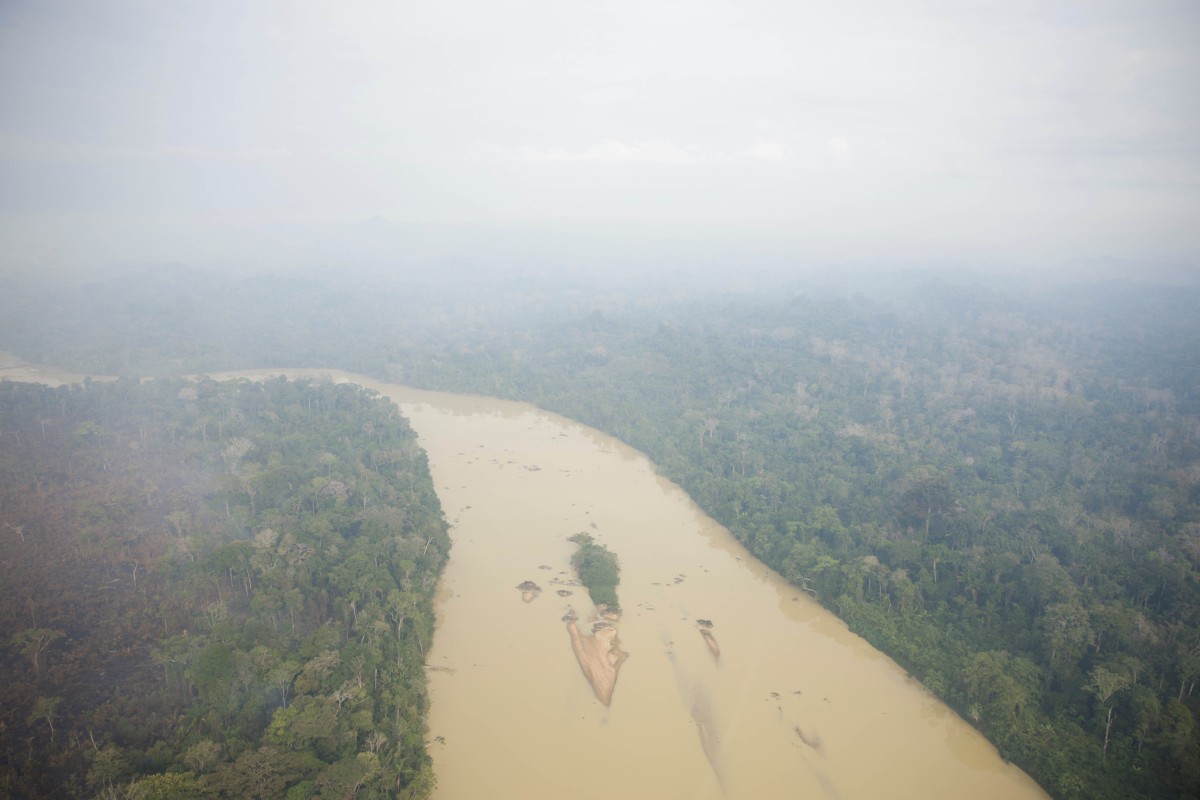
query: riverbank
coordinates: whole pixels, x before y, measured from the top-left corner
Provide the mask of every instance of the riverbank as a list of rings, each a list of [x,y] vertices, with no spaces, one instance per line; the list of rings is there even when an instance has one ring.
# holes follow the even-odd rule
[[[43,365],[30,363],[10,352],[0,350],[0,380],[9,380],[28,383],[39,383],[51,386],[57,386],[81,383],[88,379],[99,381],[111,381],[116,379],[111,376],[96,376],[74,373]]]
[[[430,745],[439,779],[434,798],[487,797],[499,785],[528,800],[630,796],[710,800],[748,798],[920,796],[928,800],[1046,798],[1030,779],[1003,761],[982,737],[828,612],[751,558],[726,530],[699,512],[679,488],[659,477],[648,459],[612,438],[527,405],[414,390],[331,370],[260,370],[214,377],[314,376],[361,383],[396,400],[420,437],[455,544],[436,599],[437,630],[427,659],[431,698]],[[619,670],[623,701],[604,706],[591,686],[579,680],[581,664],[563,648],[561,620],[569,601],[550,592],[527,604],[513,587],[543,565],[567,575],[572,547],[562,533],[595,529],[622,558],[622,607],[619,649],[636,654]],[[696,631],[696,615],[712,616],[719,609],[720,659]]]

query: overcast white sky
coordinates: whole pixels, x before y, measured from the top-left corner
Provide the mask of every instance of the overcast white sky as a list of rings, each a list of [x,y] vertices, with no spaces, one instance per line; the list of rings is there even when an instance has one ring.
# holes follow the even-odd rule
[[[500,231],[507,241],[547,239],[569,260],[573,241],[673,241],[735,257],[739,247],[809,263],[873,260],[1007,263],[1045,268],[1090,258],[1200,266],[1200,3],[1195,0],[936,2],[889,0],[843,3],[784,0],[414,2],[198,2],[3,0],[0,6],[0,268],[91,267],[114,261],[227,261],[270,242],[381,216],[405,229]]]

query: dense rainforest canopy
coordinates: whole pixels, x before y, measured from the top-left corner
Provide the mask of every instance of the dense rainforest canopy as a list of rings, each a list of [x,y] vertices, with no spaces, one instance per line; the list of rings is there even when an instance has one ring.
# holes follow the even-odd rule
[[[432,638],[432,593],[450,543],[423,455],[395,405],[358,388],[323,382],[122,381],[59,388],[0,382],[0,585],[0,732],[0,794],[11,797],[231,798],[424,797],[434,778],[424,742],[424,651]]]
[[[648,291],[505,281],[440,289],[411,275],[390,285],[362,278],[230,280],[180,271],[140,275],[73,294],[54,291],[6,310],[0,343],[27,358],[73,369],[150,375],[251,366],[340,366],[419,386],[522,398],[606,430],[646,452],[758,557],[804,588],[925,683],[1059,798],[1190,798],[1200,793],[1200,697],[1193,690],[1200,673],[1200,328],[1198,291],[1122,284],[1025,292],[1013,288],[909,277],[824,289],[798,284],[760,292]]]

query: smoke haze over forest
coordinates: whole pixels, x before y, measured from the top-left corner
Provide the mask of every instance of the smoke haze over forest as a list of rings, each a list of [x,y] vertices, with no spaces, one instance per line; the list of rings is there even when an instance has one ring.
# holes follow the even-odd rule
[[[844,264],[921,265],[1187,279],[1197,267],[1200,86],[1200,8],[1190,2],[873,2],[844,6],[771,2],[495,4],[158,3],[122,0],[108,3],[7,2],[0,15],[0,233],[4,271],[85,272],[180,261],[204,266],[267,269],[307,265],[465,262],[536,269],[824,268]]]
[[[572,530],[590,530],[621,564],[629,644],[655,614],[685,628],[702,661],[690,674],[667,626],[633,654],[624,697],[660,700],[703,770],[735,763],[712,744],[734,741],[707,677],[717,656],[727,678],[745,652],[782,669],[756,696],[787,755],[770,766],[805,764],[828,796],[877,797],[850,785],[870,771],[896,796],[927,796],[895,782],[886,761],[942,782],[943,796],[1006,797],[967,791],[859,734],[889,724],[943,713],[888,713],[850,673],[736,646],[735,630],[783,642],[724,598],[754,596],[720,584],[718,633],[701,640],[717,613],[653,594],[714,571],[656,541],[653,554],[604,537],[635,514],[622,476],[611,526],[597,505],[558,489],[596,480],[589,464],[541,460],[567,434],[521,421],[536,407],[629,444],[728,534],[755,588],[774,571],[796,600],[811,597],[923,687],[1058,800],[1200,798],[1200,75],[1200,4],[1193,0],[873,0],[846,4],[760,0],[397,3],[0,0],[0,587],[0,796],[425,799],[446,776],[497,777],[468,750],[456,770],[457,729],[430,721],[439,701],[429,671],[459,680],[490,657],[442,660],[438,644],[457,640],[441,595],[464,596],[445,564],[468,563],[472,525],[510,546],[509,531],[546,533],[547,552],[478,561],[500,591],[460,618],[485,623],[533,686],[550,686],[506,624],[512,608],[550,610],[546,665],[576,649],[559,589],[535,605],[513,589],[550,570]],[[488,753],[501,738],[533,755],[509,757],[517,772],[579,772],[527,732],[570,746],[614,778],[640,774],[524,712],[577,707],[522,697],[487,672],[487,690],[518,711],[463,715]],[[513,446],[459,424],[502,401],[521,401]],[[421,428],[411,391],[445,393],[443,454]],[[495,489],[507,468],[570,517]],[[563,530],[484,511],[499,494]],[[832,676],[852,681],[862,717],[821,686]],[[539,796],[514,779],[494,792],[445,790],[444,796]],[[631,673],[657,657],[665,682],[641,691]],[[814,721],[825,712],[856,723],[852,740]],[[606,720],[595,732],[624,754],[655,755],[616,738]],[[504,736],[480,735],[477,718],[505,723]],[[964,765],[962,739],[937,734]],[[765,771],[738,769],[799,797]],[[470,472],[435,474],[443,458]],[[826,767],[854,751],[845,775]]]

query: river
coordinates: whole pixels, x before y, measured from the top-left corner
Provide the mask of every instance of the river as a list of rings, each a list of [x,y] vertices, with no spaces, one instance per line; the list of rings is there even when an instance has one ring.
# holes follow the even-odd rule
[[[1026,774],[1005,762],[981,735],[829,612],[750,556],[725,529],[703,514],[678,487],[657,475],[649,459],[609,436],[531,406],[488,398],[419,391],[329,370],[286,370],[289,376],[326,375],[372,388],[398,402],[424,447],[454,543],[437,600],[437,634],[428,660],[431,701],[429,740],[438,778],[438,800],[508,797],[536,800],[553,798],[830,799],[906,798],[996,800],[1048,797]],[[569,536],[582,530],[610,548],[621,560],[619,641],[629,656],[621,668],[610,706],[597,700],[573,653],[563,616],[573,608],[586,623],[593,613],[585,589],[571,584]],[[528,601],[516,587],[527,579],[540,585],[542,592]],[[707,643],[698,619],[710,620],[719,655]],[[278,372],[257,371],[234,374],[255,378]]]

